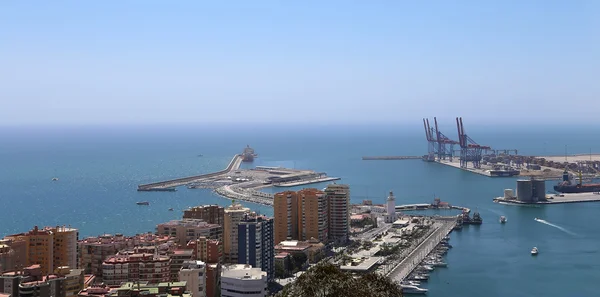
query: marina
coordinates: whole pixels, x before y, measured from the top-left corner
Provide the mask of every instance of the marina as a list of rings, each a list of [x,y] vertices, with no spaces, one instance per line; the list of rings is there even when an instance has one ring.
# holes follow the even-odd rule
[[[435,230],[427,237],[399,263],[392,269],[388,272],[387,276],[401,283],[405,280],[421,281],[425,281],[429,278],[426,274],[420,273],[421,269],[418,269],[425,259],[437,253],[432,253],[436,248],[444,254],[450,247],[439,248],[440,244],[445,240],[447,240],[447,236],[452,230],[456,224],[456,218],[450,217],[451,218],[440,219],[434,224]],[[415,275],[411,273],[416,272]]]

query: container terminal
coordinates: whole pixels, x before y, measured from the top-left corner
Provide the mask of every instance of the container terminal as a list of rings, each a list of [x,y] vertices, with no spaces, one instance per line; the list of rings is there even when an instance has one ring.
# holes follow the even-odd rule
[[[138,185],[138,191],[175,191],[178,186],[186,186],[190,189],[202,188],[207,189],[214,189],[217,194],[227,198],[267,205],[273,205],[273,195],[259,190],[269,187],[290,187],[315,183],[339,180],[341,178],[335,177],[329,177],[325,172],[317,172],[310,170],[302,170],[279,167],[275,167],[257,166],[253,169],[241,169],[240,167],[242,162],[250,162],[257,156],[252,148],[248,145],[244,150],[242,154],[236,154],[225,169],[217,172],[146,184]]]
[[[467,134],[461,117],[456,118],[457,141],[453,139],[439,129],[437,118],[435,116],[431,125],[429,119],[424,118],[423,123],[427,144],[427,154],[420,156],[364,156],[361,160],[404,160],[421,159],[426,162],[436,163],[448,166],[489,177],[509,177],[520,176],[548,180],[561,180],[564,169],[568,170],[571,175],[577,175],[580,171],[588,179],[600,177],[600,154],[583,154],[567,156],[529,156],[519,155],[517,149],[495,149],[490,146],[477,143],[472,137]]]
[[[513,189],[505,189],[503,197],[498,197],[493,199],[494,202],[503,204],[524,205],[555,204],[589,202],[600,202],[600,192],[576,193],[566,193],[546,194],[546,181],[534,178],[517,180],[516,195]]]

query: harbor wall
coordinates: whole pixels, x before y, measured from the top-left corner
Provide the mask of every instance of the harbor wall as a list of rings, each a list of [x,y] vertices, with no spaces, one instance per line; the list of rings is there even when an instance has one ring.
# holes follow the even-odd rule
[[[153,188],[168,187],[173,187],[181,185],[200,179],[214,177],[225,174],[229,173],[230,171],[239,169],[241,162],[242,157],[238,154],[236,154],[225,169],[217,172],[187,177],[170,180],[165,181],[139,185],[138,188],[140,190],[144,190]]]

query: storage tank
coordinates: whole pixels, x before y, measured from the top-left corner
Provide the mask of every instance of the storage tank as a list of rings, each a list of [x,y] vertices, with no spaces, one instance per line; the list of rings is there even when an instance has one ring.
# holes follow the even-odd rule
[[[536,201],[542,201],[546,199],[545,181],[543,180],[532,180],[533,186],[533,199]]]
[[[519,201],[526,202],[533,202],[533,184],[531,180],[518,180],[517,183],[517,198]]]
[[[511,189],[505,189],[504,192],[504,198],[507,199],[511,199],[515,197],[514,194],[513,190]]]

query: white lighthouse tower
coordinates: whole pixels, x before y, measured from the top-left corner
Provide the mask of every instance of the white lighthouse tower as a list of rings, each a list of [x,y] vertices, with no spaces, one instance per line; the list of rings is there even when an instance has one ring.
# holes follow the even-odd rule
[[[390,191],[388,197],[386,201],[386,211],[387,213],[385,217],[385,222],[387,223],[391,223],[395,222],[396,218],[395,199],[395,198],[392,191]]]

